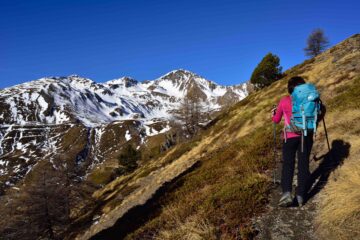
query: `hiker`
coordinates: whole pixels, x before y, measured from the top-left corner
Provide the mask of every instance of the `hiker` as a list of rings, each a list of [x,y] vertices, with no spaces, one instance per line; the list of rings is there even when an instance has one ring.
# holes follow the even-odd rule
[[[302,77],[297,76],[291,78],[288,82],[288,93],[291,95],[284,96],[280,101],[277,107],[272,109],[272,121],[276,124],[280,122],[283,116],[285,123],[283,137],[284,139],[282,149],[282,156],[283,160],[282,169],[281,181],[282,195],[279,202],[279,206],[286,207],[290,206],[294,202],[291,194],[292,192],[292,186],[295,164],[296,152],[298,155],[298,177],[297,175],[298,182],[296,192],[296,199],[300,207],[303,206],[307,189],[307,183],[310,175],[309,168],[309,158],[313,143],[313,130],[309,129],[305,130],[305,134],[298,130],[295,131],[293,127],[295,125],[291,122],[293,111],[292,95],[296,87],[306,83]]]

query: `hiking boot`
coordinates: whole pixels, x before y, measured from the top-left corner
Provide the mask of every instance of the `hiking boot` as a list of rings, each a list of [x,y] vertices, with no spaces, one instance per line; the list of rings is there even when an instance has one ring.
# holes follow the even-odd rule
[[[291,193],[290,192],[287,192],[283,193],[279,201],[279,204],[278,205],[282,207],[288,207],[292,204],[293,200],[291,196]]]
[[[301,207],[304,205],[304,200],[302,196],[298,195],[297,194],[296,199],[298,203],[298,206]]]

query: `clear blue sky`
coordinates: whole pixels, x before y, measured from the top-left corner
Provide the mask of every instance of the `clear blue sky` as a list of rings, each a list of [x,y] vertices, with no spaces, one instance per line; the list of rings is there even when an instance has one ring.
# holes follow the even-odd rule
[[[100,82],[124,76],[131,76],[139,80],[154,79],[171,70],[182,68],[190,70],[216,82],[227,85],[239,83],[249,79],[254,68],[266,53],[272,52],[280,56],[282,66],[286,69],[301,62],[305,59],[303,51],[308,34],[316,27],[323,28],[332,45],[360,31],[360,0],[324,1],[252,0],[247,1],[235,0],[125,0],[121,1],[99,0],[0,0],[0,88],[47,76],[66,76],[72,74],[77,74]]]

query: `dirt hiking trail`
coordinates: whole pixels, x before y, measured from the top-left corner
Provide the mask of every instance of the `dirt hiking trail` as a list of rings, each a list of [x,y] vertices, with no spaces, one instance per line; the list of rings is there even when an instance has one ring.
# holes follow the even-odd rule
[[[318,239],[315,234],[315,225],[314,220],[317,208],[318,194],[310,198],[303,207],[298,207],[296,203],[293,206],[285,208],[278,206],[281,193],[280,181],[281,175],[281,163],[279,163],[276,170],[276,184],[274,184],[269,196],[269,201],[266,212],[262,215],[253,219],[253,223],[255,228],[258,233],[255,239],[258,240],[314,240]],[[310,172],[314,172],[318,165],[316,161],[310,161]],[[295,184],[297,180],[297,173],[295,170],[293,184]],[[280,159],[281,155],[277,157]]]

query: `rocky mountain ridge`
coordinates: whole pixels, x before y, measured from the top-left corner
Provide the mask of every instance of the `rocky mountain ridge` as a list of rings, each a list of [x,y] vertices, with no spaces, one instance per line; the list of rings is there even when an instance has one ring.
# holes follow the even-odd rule
[[[7,88],[0,91],[0,113],[2,125],[9,125],[13,124],[24,125],[31,123],[59,124],[79,121],[86,126],[90,127],[119,120],[138,119],[151,120],[157,118],[170,119],[174,117],[172,112],[179,108],[179,104],[188,92],[196,92],[203,102],[204,106],[213,111],[219,110],[225,103],[229,104],[230,99],[226,100],[227,96],[232,96],[231,102],[242,100],[248,93],[246,83],[235,86],[221,86],[198,75],[185,70],[175,70],[155,80],[140,82],[129,77],[125,77],[102,83],[97,83],[89,79],[74,75],[67,77],[48,77]]]
[[[172,129],[170,121],[178,121],[176,115],[185,96],[191,93],[196,93],[206,111],[217,112],[224,106],[244,98],[248,93],[246,83],[235,86],[221,86],[194,73],[184,70],[176,70],[166,74],[155,80],[140,82],[129,77],[125,77],[102,83],[97,83],[89,79],[74,75],[67,77],[47,77],[0,90],[0,189],[12,186],[30,172],[37,162],[45,158],[49,160],[61,154],[73,159],[82,165],[81,175],[89,173],[96,166],[106,160],[115,168],[117,164],[117,156],[125,144],[132,143],[137,149],[144,148],[159,148],[166,139],[160,137]],[[79,140],[78,152],[72,154],[62,153],[72,144],[67,140],[74,138],[67,135],[75,133],[79,135],[72,141]],[[157,138],[157,146],[152,146],[150,138]]]

